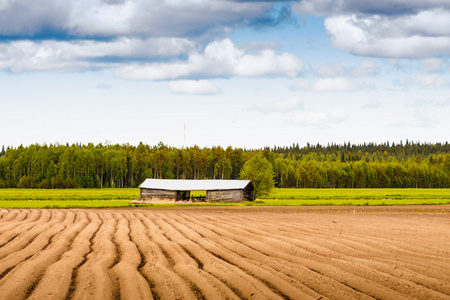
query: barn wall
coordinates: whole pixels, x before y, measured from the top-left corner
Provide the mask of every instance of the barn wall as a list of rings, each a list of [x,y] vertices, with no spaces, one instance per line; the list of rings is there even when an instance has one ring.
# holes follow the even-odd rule
[[[209,202],[240,202],[244,201],[243,190],[212,190],[210,191],[206,191],[206,201]]]
[[[177,192],[175,191],[161,190],[150,189],[142,188],[140,190],[140,199],[143,200],[149,200],[153,198],[158,198],[162,200],[167,200],[176,201],[177,197]]]

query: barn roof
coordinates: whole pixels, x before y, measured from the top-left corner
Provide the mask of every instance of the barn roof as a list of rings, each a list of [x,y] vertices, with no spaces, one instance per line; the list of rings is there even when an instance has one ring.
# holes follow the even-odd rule
[[[165,190],[186,191],[205,190],[229,190],[244,189],[250,184],[250,180],[187,180],[179,179],[181,180],[173,179],[146,179],[140,186],[140,188],[154,189]]]

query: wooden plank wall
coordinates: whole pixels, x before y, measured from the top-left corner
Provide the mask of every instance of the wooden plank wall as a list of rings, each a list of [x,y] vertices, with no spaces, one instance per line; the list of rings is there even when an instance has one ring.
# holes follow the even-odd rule
[[[140,196],[141,200],[146,200],[154,198],[165,199],[173,201],[176,201],[177,197],[177,193],[176,191],[158,190],[141,188],[140,191]]]
[[[244,201],[243,192],[243,190],[214,190],[210,191],[206,191],[206,201],[209,202],[240,202]]]

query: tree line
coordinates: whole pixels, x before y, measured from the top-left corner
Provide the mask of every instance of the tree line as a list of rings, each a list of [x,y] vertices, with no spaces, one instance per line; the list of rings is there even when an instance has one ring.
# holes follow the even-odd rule
[[[276,187],[313,188],[450,188],[450,145],[437,143],[433,144],[407,142],[405,143],[363,144],[359,145],[349,144],[339,145],[333,144],[325,146],[317,145],[278,147],[258,149],[207,147],[194,146],[180,149],[160,143],[152,146],[141,143],[137,146],[126,144],[120,145],[100,144],[44,145],[36,144],[14,148],[3,146],[0,155],[0,188],[91,188],[114,187],[137,187],[147,178],[186,179],[241,179],[243,165],[256,156],[269,162],[273,171],[272,176]]]

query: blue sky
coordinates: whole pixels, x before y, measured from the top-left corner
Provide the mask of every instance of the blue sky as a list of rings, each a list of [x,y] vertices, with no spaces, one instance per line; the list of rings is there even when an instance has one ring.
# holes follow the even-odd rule
[[[390,0],[369,1],[345,0],[262,1],[156,0],[38,0],[0,0],[0,145],[15,146],[36,143],[137,143],[155,144],[159,142],[178,147],[191,145],[256,148],[275,145],[345,143],[418,141],[423,142],[448,142],[450,102],[450,5],[448,1]]]

